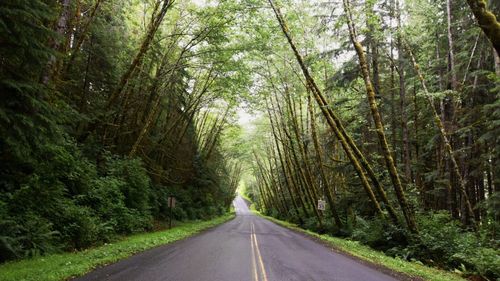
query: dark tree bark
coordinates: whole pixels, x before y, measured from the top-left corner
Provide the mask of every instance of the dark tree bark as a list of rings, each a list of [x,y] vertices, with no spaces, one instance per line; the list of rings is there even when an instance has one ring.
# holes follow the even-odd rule
[[[71,0],[62,0],[61,5],[61,12],[56,25],[55,31],[58,37],[50,44],[52,49],[58,52],[62,52],[61,46],[65,45],[66,36],[68,29],[71,13]],[[56,70],[58,64],[58,60],[56,56],[52,55],[49,59],[45,68],[45,70],[42,76],[41,82],[46,85],[51,81]]]

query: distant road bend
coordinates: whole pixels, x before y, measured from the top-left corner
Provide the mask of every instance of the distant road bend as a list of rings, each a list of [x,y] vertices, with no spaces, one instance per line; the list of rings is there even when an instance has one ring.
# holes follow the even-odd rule
[[[339,281],[376,281],[399,280],[394,277],[378,271],[376,269],[332,250],[302,235],[277,225],[267,220],[252,214],[241,197],[237,197],[234,202],[237,217],[229,222],[190,238],[143,252],[111,265],[103,267],[75,280],[82,281],[96,280],[139,281],[173,280],[178,281],[285,281],[294,280],[300,281],[307,280],[324,281],[328,280]]]

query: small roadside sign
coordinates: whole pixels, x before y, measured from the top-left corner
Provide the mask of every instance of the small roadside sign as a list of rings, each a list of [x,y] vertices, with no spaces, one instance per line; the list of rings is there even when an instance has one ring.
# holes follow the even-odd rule
[[[318,210],[324,211],[326,208],[326,202],[323,200],[319,199],[318,202],[318,207],[317,205]]]
[[[168,207],[171,208],[175,208],[176,202],[176,201],[175,197],[168,197]]]
[[[175,208],[176,202],[176,201],[175,197],[169,196],[167,199],[169,210],[169,227],[171,230],[172,226],[172,209]]]

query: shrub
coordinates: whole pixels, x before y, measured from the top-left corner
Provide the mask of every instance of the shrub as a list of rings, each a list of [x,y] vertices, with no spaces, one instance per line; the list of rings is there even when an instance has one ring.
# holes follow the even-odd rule
[[[116,157],[108,157],[108,175],[123,181],[124,184],[120,185],[120,189],[124,196],[124,201],[127,208],[134,209],[144,215],[149,215],[150,209],[149,195],[151,192],[151,183],[146,171],[142,165],[141,161],[138,159],[124,159]]]
[[[461,228],[461,224],[455,220],[446,212],[438,212],[428,215],[418,217],[419,227],[420,231],[418,237],[413,237],[410,244],[405,248],[400,250],[407,253],[409,259],[415,259],[420,260],[428,264],[436,265],[450,269],[457,269],[471,273],[479,274],[494,279],[500,277],[500,250],[488,246],[489,243],[477,233],[470,232]]]
[[[26,257],[32,257],[47,253],[55,252],[58,248],[55,242],[59,232],[53,230],[52,225],[48,220],[35,214],[29,213],[15,219],[19,226],[17,237],[13,237],[19,246],[19,250],[22,250],[17,254]]]
[[[90,208],[82,206],[78,206],[71,203],[67,203],[64,212],[59,222],[60,234],[61,238],[67,245],[67,249],[82,249],[90,246],[101,239],[99,235],[101,234],[99,227],[101,224],[99,220]]]
[[[357,225],[353,228],[352,237],[355,239],[376,249],[386,251],[402,245],[406,245],[406,234],[405,230],[386,222],[386,221],[379,218],[375,218],[371,220],[366,220],[360,217],[356,217]]]

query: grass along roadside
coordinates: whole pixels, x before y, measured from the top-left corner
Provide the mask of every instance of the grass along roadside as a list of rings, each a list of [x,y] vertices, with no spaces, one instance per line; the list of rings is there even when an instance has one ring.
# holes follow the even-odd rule
[[[19,281],[23,280],[28,281],[51,281],[66,280],[72,277],[80,276],[100,266],[112,263],[142,251],[158,246],[174,242],[194,235],[209,228],[216,226],[234,218],[234,211],[220,217],[207,221],[197,221],[187,222],[171,229],[157,232],[136,234],[115,242],[94,248],[87,249],[79,252],[56,254],[29,259],[11,262],[0,265],[0,281]]]
[[[256,214],[286,228],[305,234],[323,242],[342,252],[368,262],[385,267],[396,272],[397,272],[431,281],[462,281],[466,280],[461,277],[457,274],[429,267],[415,262],[411,262],[396,258],[390,257],[379,251],[374,250],[367,246],[355,241],[333,237],[326,234],[322,235],[308,230],[303,229],[294,224],[276,219],[262,214],[257,211],[252,211]]]

